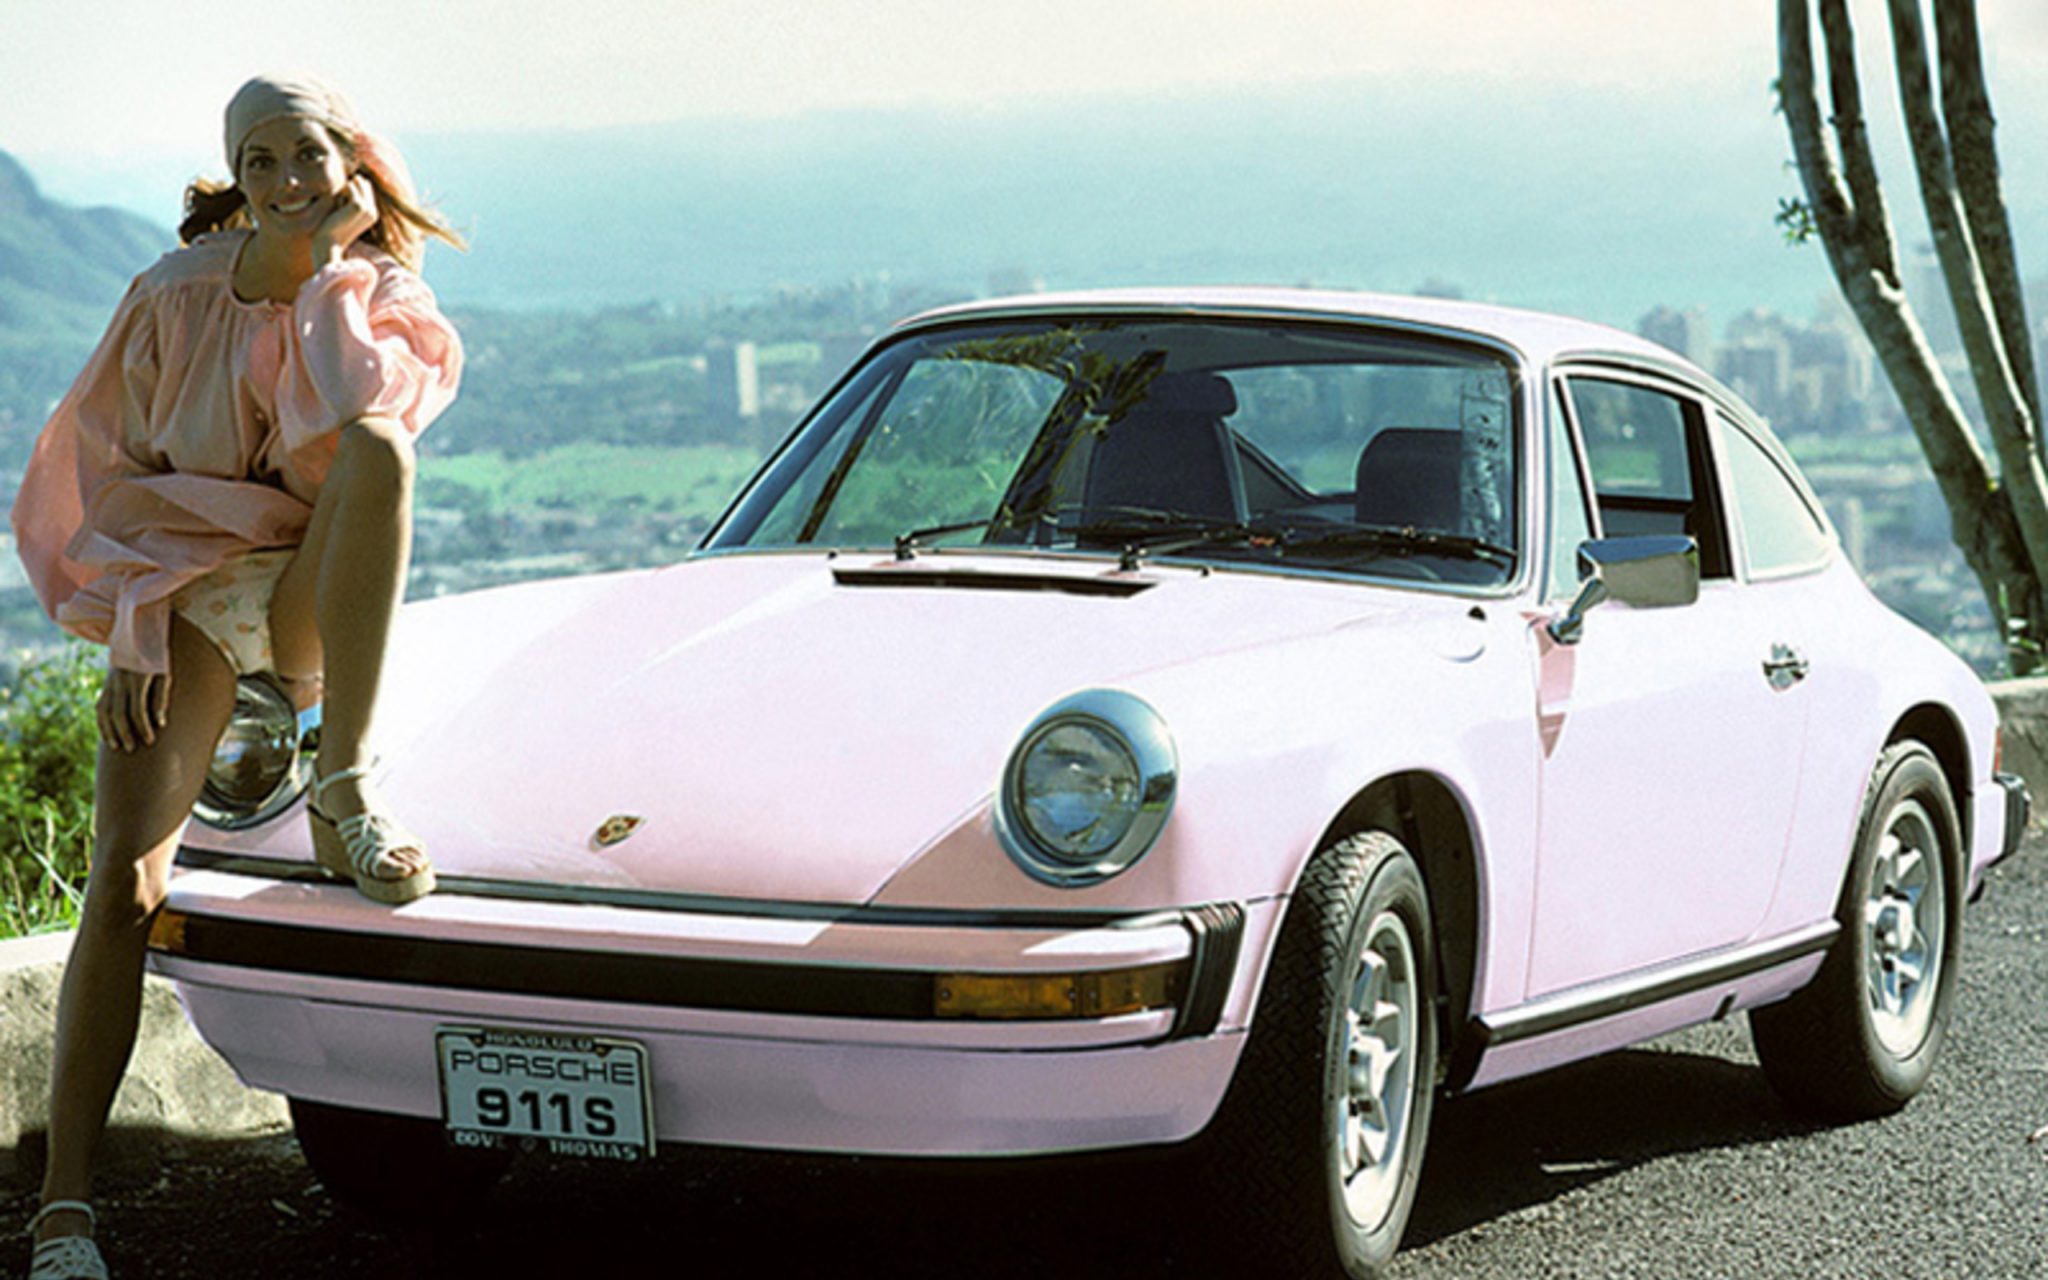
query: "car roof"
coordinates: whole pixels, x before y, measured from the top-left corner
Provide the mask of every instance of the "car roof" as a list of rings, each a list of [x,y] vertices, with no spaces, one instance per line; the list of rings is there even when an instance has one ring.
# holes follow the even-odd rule
[[[1538,364],[1573,355],[1607,355],[1636,358],[1679,371],[1712,385],[1712,378],[1667,348],[1623,330],[1558,315],[1492,304],[1363,292],[1263,287],[1193,287],[1185,288],[1126,288],[1018,295],[949,306],[927,311],[901,322],[899,330],[976,318],[1084,311],[1177,312],[1273,315],[1383,321],[1504,342]]]

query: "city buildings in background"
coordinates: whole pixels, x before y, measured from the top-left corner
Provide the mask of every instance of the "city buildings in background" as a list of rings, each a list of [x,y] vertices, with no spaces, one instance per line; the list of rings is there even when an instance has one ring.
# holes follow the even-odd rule
[[[462,591],[527,578],[663,563],[681,556],[700,538],[755,459],[763,457],[894,319],[975,293],[875,275],[831,287],[785,287],[757,302],[618,309],[576,317],[457,312],[474,355],[462,398],[424,444],[426,453],[448,459],[493,451],[522,464],[519,492],[487,502],[475,491],[432,483],[442,472],[425,458],[412,595]],[[1980,590],[1952,544],[1950,517],[1867,341],[1844,306],[1830,295],[1805,320],[1751,308],[1720,323],[1700,306],[1659,306],[1639,318],[1637,331],[1716,375],[1768,419],[1818,493],[1851,559],[1883,600],[1943,639],[1987,675],[2000,669],[2004,652]],[[636,467],[667,448],[722,450],[728,468],[677,501],[613,503],[525,464],[579,443],[633,450]],[[0,573],[0,645],[9,657],[54,646],[62,637],[41,615],[9,555]],[[1927,320],[1928,334],[1968,412],[1976,401],[1952,325]],[[1014,266],[991,272],[982,282],[984,295],[1028,294],[1046,287],[1037,272]],[[1463,296],[1457,283],[1434,277],[1410,291],[1444,298]],[[2043,365],[2048,368],[2048,326],[2043,326]],[[552,347],[536,335],[561,330]]]
[[[1801,320],[1758,308],[1728,318],[1718,335],[1702,307],[1659,306],[1639,318],[1636,331],[1712,373],[1760,413],[1796,458],[1830,515],[1849,557],[1882,599],[1949,643],[1984,673],[1997,671],[2005,653],[1980,587],[1953,544],[1951,517],[1871,346],[1838,295],[1819,298],[1811,318]],[[1908,289],[1928,341],[1966,414],[1989,451],[1979,401],[1932,248],[1921,246],[1908,266]],[[2048,363],[2048,323],[2038,330],[2041,360]],[[2031,297],[2048,297],[2048,280],[2028,288]]]

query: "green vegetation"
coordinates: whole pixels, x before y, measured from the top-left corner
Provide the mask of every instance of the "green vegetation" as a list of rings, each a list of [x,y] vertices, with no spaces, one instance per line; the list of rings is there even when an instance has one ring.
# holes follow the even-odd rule
[[[785,307],[729,312],[712,307],[670,309],[648,306],[597,311],[534,313],[455,309],[449,314],[463,338],[466,360],[461,394],[426,437],[426,449],[446,455],[486,450],[522,460],[578,441],[620,446],[691,446],[725,444],[758,431],[723,417],[712,401],[708,361],[731,358],[719,339],[741,333],[757,341],[756,362],[764,386],[791,383],[803,389],[793,399],[804,404],[838,370],[823,368],[820,344],[802,339],[802,322]],[[790,406],[769,409],[778,435]]]
[[[0,688],[0,938],[59,930],[74,925],[91,848],[93,776],[97,737],[94,709],[104,669],[95,650],[76,644],[54,656],[26,665]]]
[[[1843,463],[1867,468],[1891,464],[1907,463],[1924,467],[1924,459],[1917,440],[1909,431],[1884,434],[1865,434],[1832,436],[1811,433],[1793,435],[1782,438],[1787,450],[1802,468],[1831,463]]]
[[[708,520],[716,517],[760,461],[756,450],[724,444],[667,447],[615,445],[587,442],[556,446],[519,459],[494,451],[421,458],[421,504],[494,515],[537,510],[569,510],[600,514],[622,508],[649,510]]]

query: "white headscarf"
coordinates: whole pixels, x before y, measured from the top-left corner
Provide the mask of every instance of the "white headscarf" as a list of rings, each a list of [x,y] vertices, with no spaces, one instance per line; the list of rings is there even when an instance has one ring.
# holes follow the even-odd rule
[[[301,117],[316,121],[353,145],[358,159],[394,194],[409,202],[414,199],[412,180],[401,156],[391,142],[363,128],[350,101],[337,89],[307,72],[256,76],[241,86],[226,108],[224,136],[225,151],[231,175],[239,175],[239,156],[250,134],[261,125],[280,118]]]

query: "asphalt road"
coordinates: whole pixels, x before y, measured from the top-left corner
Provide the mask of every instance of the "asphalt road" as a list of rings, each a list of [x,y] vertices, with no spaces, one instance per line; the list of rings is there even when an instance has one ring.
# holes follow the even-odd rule
[[[1439,1108],[1425,1176],[1395,1280],[1528,1280],[1535,1277],[2017,1279],[2048,1276],[2048,1139],[2030,1136],[2048,1124],[2048,838],[2037,833],[1967,915],[1958,1017],[1929,1090],[1896,1117],[1841,1127],[1816,1127],[1787,1112],[1762,1081],[1740,1018],[1446,1103]],[[190,1149],[151,1185],[107,1188],[102,1239],[116,1277],[158,1278],[641,1275],[663,1273],[857,1277],[1196,1276],[1212,1273],[1184,1230],[1191,1208],[1149,1193],[1153,1165],[1142,1159],[983,1164],[784,1160],[693,1151],[635,1170],[520,1168],[471,1215],[430,1228],[392,1226],[331,1205],[284,1136]],[[33,1204],[22,1196],[0,1201],[0,1278],[25,1274],[27,1245],[15,1229]]]

